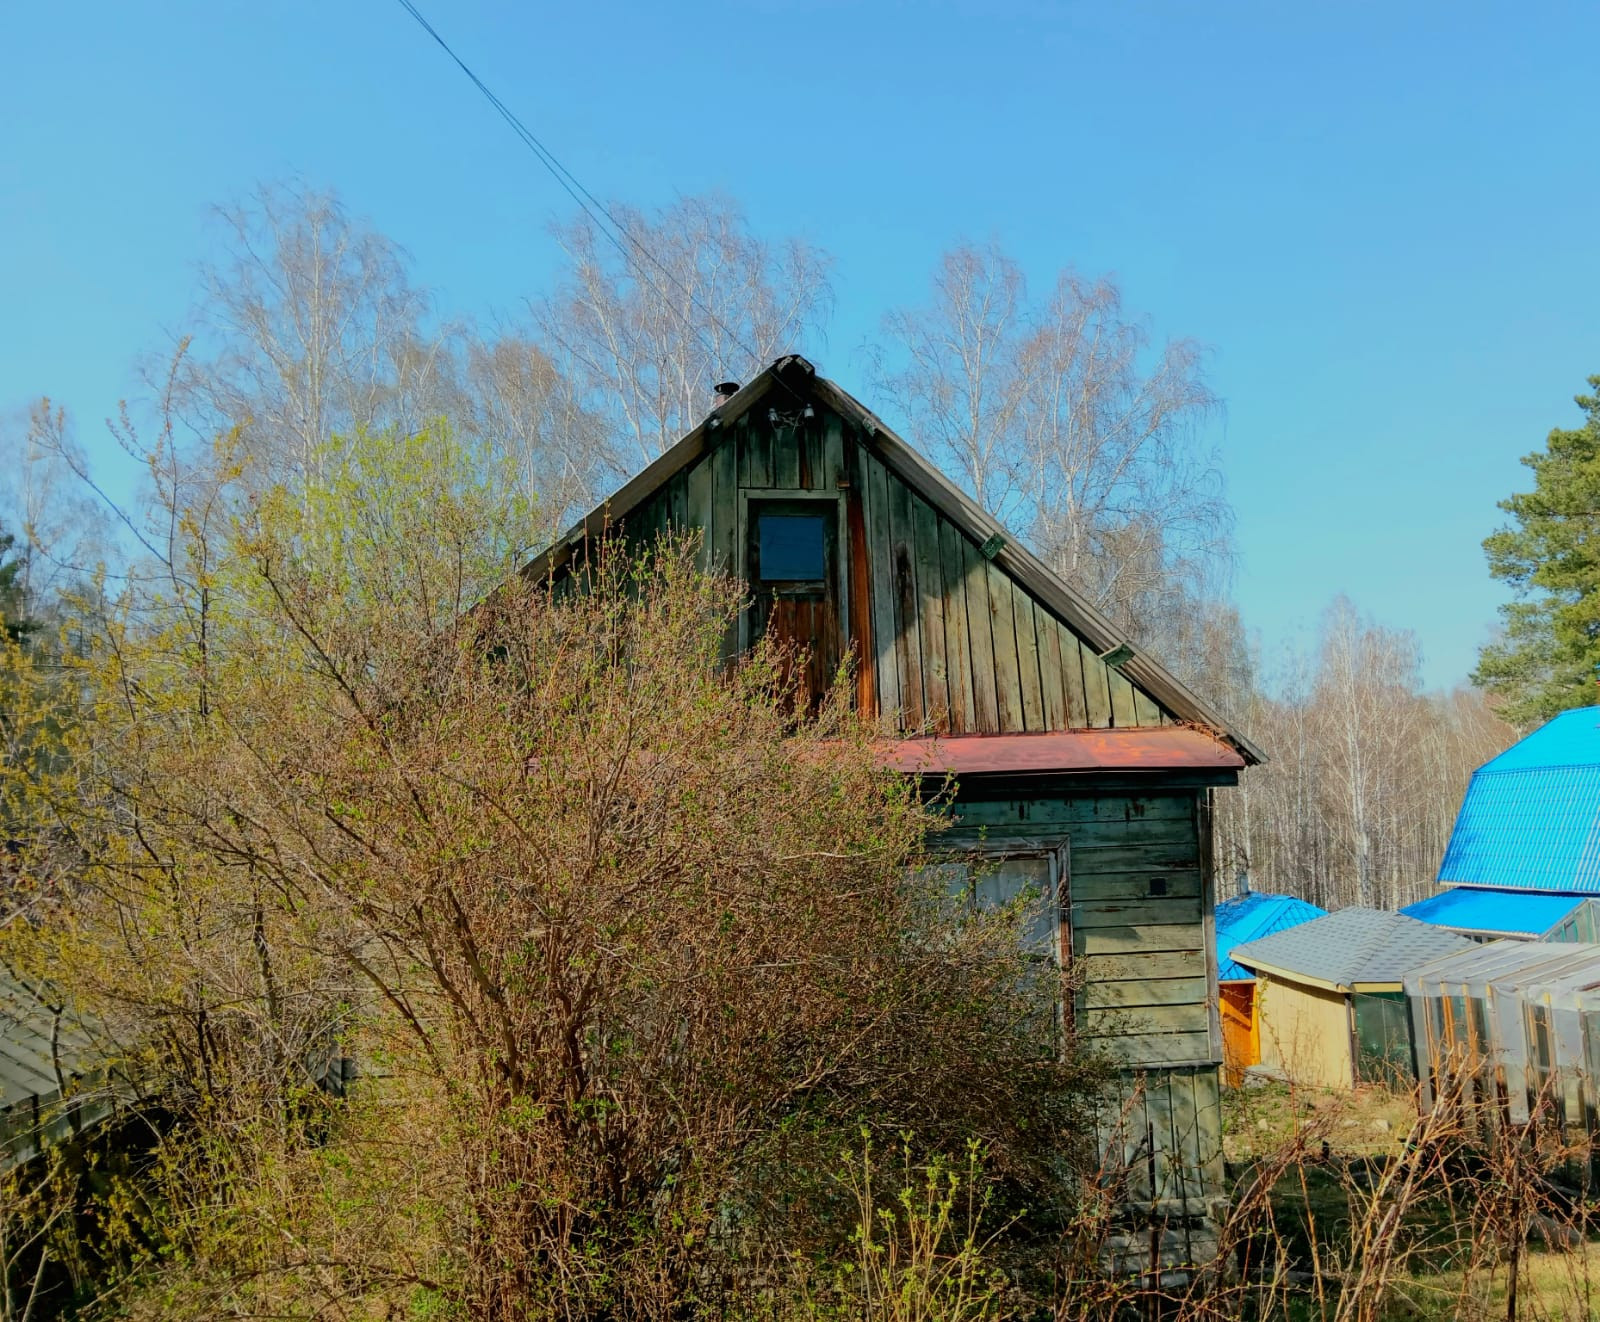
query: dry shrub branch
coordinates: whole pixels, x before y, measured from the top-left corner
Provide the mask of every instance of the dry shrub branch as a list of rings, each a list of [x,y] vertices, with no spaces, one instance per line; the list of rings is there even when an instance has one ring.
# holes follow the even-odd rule
[[[97,629],[78,676],[84,697],[68,772],[29,783],[35,812],[82,849],[81,883],[44,920],[14,934],[12,957],[64,987],[138,1086],[155,1144],[116,1304],[137,1315],[365,1317],[382,1308],[478,1318],[681,1316],[784,1290],[786,1264],[848,1244],[851,1190],[833,1178],[838,1149],[860,1129],[911,1134],[917,1152],[982,1150],[1009,1198],[1064,1199],[1090,1068],[1062,1059],[1051,1010],[1061,974],[1023,955],[1017,913],[973,915],[920,863],[938,812],[877,763],[873,732],[849,714],[844,683],[813,720],[796,721],[783,658],[762,646],[730,668],[719,649],[741,597],[736,584],[698,570],[693,541],[600,550],[574,583],[528,585],[507,574],[517,543],[492,497],[448,465],[450,439],[360,435],[326,458],[327,487],[180,512],[181,556]]]

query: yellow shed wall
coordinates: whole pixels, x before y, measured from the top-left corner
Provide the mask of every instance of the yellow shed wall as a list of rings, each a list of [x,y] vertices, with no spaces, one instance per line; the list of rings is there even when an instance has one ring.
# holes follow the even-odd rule
[[[1354,1086],[1349,1005],[1341,993],[1262,975],[1257,982],[1257,1008],[1261,1062],[1279,1070],[1289,1079],[1299,1084],[1335,1088],[1350,1088]]]

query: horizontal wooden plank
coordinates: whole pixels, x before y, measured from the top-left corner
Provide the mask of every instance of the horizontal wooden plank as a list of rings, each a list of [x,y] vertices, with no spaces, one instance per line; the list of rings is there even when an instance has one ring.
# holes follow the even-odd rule
[[[1185,842],[1176,841],[1156,844],[1096,845],[1080,845],[1074,838],[1071,864],[1074,875],[1141,870],[1163,871],[1196,868],[1200,865],[1199,840],[1192,838]]]
[[[1077,1018],[1078,1031],[1084,1036],[1095,1037],[1179,1033],[1205,1033],[1209,1038],[1209,1014],[1207,1005],[1202,1002],[1150,1006],[1085,1009]]]
[[[1074,928],[1102,928],[1118,926],[1157,924],[1198,924],[1203,920],[1199,895],[1184,898],[1080,899],[1078,889],[1072,890],[1071,921]]]
[[[1118,982],[1208,976],[1204,947],[1197,946],[1191,949],[1166,950],[1147,953],[1119,953],[1083,956],[1084,972],[1088,981],[1110,983]]]
[[[1126,1067],[1150,1067],[1209,1060],[1211,1048],[1209,1031],[1182,1033],[1150,1033],[1127,1037],[1086,1038],[1084,1043],[1103,1053],[1114,1063]]]
[[[1160,898],[1152,894],[1152,883],[1160,883],[1156,888],[1170,898],[1197,897],[1202,893],[1202,876],[1197,868],[1163,870],[1142,869],[1123,872],[1097,872],[1074,875],[1070,889],[1074,900],[1103,900],[1147,897]]]
[[[1168,1005],[1195,1004],[1205,1007],[1208,1002],[1208,980],[1203,973],[1194,976],[1192,966],[1187,970],[1192,976],[1146,978],[1124,981],[1107,981],[1091,972],[1079,994],[1081,1003],[1086,1010]]]
[[[1192,822],[1195,809],[1195,794],[1188,792],[1143,796],[1115,795],[1090,795],[1054,798],[1034,798],[964,801],[957,805],[956,815],[963,824],[977,825],[1035,821],[1075,823],[1174,819]]]
[[[1163,951],[1190,951],[1204,953],[1204,936],[1200,923],[1169,925],[1142,925],[1084,928],[1073,928],[1074,952],[1076,956],[1092,956],[1100,954],[1129,955]]]

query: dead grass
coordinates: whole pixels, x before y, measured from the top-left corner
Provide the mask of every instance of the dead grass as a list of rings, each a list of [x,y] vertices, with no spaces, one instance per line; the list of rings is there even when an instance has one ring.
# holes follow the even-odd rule
[[[1263,1319],[1326,1322],[1347,1316],[1348,1284],[1361,1267],[1360,1239],[1379,1198],[1373,1193],[1400,1164],[1417,1135],[1414,1098],[1371,1087],[1348,1093],[1296,1088],[1280,1082],[1256,1081],[1224,1098],[1224,1149],[1236,1196],[1264,1173],[1272,1179],[1265,1213],[1281,1268],[1296,1277],[1298,1289],[1280,1292],[1254,1315]],[[1366,1315],[1376,1322],[1499,1322],[1503,1319],[1549,1319],[1553,1322],[1600,1318],[1600,1236],[1580,1232],[1600,1219],[1577,1203],[1557,1210],[1539,1193],[1519,1216],[1529,1231],[1515,1251],[1516,1299],[1510,1299],[1513,1236],[1506,1233],[1505,1181],[1529,1175],[1484,1168],[1465,1175],[1443,1171],[1403,1205],[1401,1218],[1390,1228],[1396,1265],[1384,1288],[1381,1304]],[[1546,1244],[1565,1238],[1568,1248]]]

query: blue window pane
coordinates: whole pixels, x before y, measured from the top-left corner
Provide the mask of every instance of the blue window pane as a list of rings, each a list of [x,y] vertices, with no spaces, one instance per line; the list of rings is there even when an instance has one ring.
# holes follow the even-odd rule
[[[819,516],[763,514],[759,520],[759,562],[760,578],[765,581],[819,581],[825,578],[824,553],[824,518]]]

